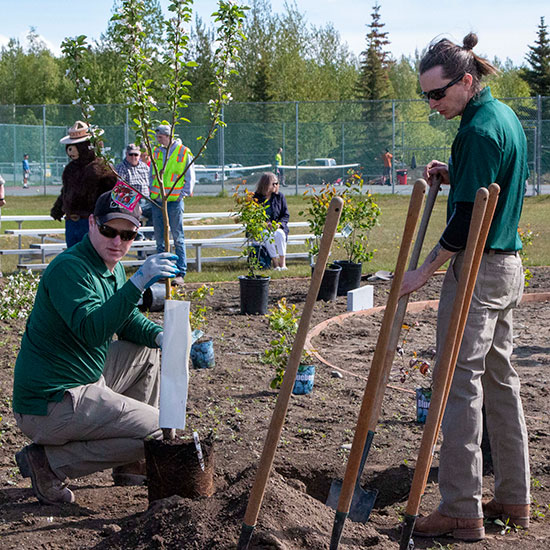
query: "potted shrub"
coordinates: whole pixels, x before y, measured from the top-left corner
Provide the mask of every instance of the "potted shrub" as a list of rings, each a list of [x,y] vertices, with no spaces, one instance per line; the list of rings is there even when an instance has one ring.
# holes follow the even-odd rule
[[[342,296],[346,295],[348,291],[360,287],[362,264],[371,260],[375,250],[368,250],[370,232],[377,223],[380,213],[380,209],[374,200],[370,192],[365,192],[363,188],[363,178],[360,173],[350,170],[341,196],[344,200],[344,204],[340,224],[343,241],[336,246],[344,250],[346,255],[345,259],[334,262],[342,267],[338,284],[337,295]]]
[[[275,369],[275,374],[270,384],[271,388],[276,389],[280,388],[298,327],[298,315],[296,306],[287,304],[286,298],[281,298],[277,303],[276,307],[270,309],[266,316],[269,322],[269,328],[279,336],[271,340],[261,359],[261,363],[272,365]],[[301,359],[293,389],[293,393],[297,395],[310,393],[313,389],[315,366],[311,364],[311,357],[306,351],[302,351]]]
[[[238,187],[234,197],[238,220],[244,225],[246,240],[241,255],[246,258],[247,266],[247,275],[239,276],[240,294],[240,309],[242,314],[267,314],[269,284],[270,277],[257,274],[262,268],[258,254],[258,244],[263,241],[268,227],[269,217],[267,213],[268,203],[260,204],[254,197],[253,193],[247,190],[240,194]]]
[[[413,379],[413,374],[417,371],[424,377],[429,377],[431,370],[431,366],[429,361],[419,356],[416,351],[412,351],[412,357],[407,361],[405,357],[405,348],[411,327],[409,324],[403,324],[404,335],[402,345],[397,347],[397,354],[401,357],[400,378],[400,382],[405,383],[409,378]],[[427,386],[423,385],[415,388],[416,402],[416,421],[420,423],[425,423],[427,417],[431,399],[432,392],[431,381]],[[420,354],[422,356],[428,356],[430,360],[434,358],[436,353],[435,349],[426,350]]]
[[[190,352],[190,356],[194,369],[211,368],[215,366],[215,359],[213,343],[213,338],[205,335],[208,323],[207,314],[210,309],[205,302],[208,296],[212,296],[214,292],[213,288],[204,284],[195,290],[186,292],[182,289],[177,287],[172,287],[172,298],[178,300],[186,300],[190,302],[190,313],[189,317],[192,334],[192,344]]]
[[[304,194],[304,199],[308,201],[308,206],[306,210],[299,212],[299,216],[306,215],[310,230],[314,237],[308,240],[308,247],[312,269],[313,271],[321,240],[326,219],[329,204],[334,196],[342,196],[342,192],[337,190],[335,186],[331,184],[325,184],[318,193],[314,188],[307,189]],[[327,263],[317,298],[317,300],[331,301],[336,299],[339,278],[341,270],[341,267],[335,263]],[[337,228],[340,229],[341,223]]]

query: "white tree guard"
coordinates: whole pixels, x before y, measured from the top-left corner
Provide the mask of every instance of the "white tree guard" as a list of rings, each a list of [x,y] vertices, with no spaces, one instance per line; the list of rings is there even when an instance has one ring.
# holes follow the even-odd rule
[[[189,320],[190,302],[184,301],[166,300],[164,311],[164,330],[162,352],[160,391],[160,428],[175,428],[184,429],[186,424],[186,408],[188,391],[189,371],[189,358],[191,343],[191,332]]]

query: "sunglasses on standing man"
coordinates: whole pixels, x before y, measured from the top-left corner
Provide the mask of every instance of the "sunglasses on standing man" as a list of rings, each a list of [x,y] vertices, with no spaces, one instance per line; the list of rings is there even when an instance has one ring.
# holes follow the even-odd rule
[[[446,85],[442,87],[431,90],[427,92],[420,92],[424,99],[429,100],[433,100],[437,101],[443,99],[446,95],[446,90],[456,84],[462,80],[466,73],[464,73],[452,80]]]

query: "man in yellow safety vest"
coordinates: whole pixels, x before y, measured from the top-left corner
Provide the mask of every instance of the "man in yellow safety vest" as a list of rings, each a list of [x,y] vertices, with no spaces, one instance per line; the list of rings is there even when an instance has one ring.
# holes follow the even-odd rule
[[[173,284],[182,285],[187,269],[183,225],[184,197],[192,195],[195,182],[194,164],[192,164],[193,157],[189,149],[183,145],[180,139],[172,137],[171,126],[162,124],[155,129],[158,146],[154,148],[151,169],[151,183],[150,198],[161,204],[161,188],[153,164],[157,167],[158,173],[164,168],[163,180],[162,184],[166,194],[170,193],[167,204],[170,229],[174,241],[175,253],[178,258],[176,264],[180,274],[173,280]],[[157,252],[163,252],[165,248],[164,241],[162,213],[160,208],[153,208],[153,217],[154,234],[157,245]]]

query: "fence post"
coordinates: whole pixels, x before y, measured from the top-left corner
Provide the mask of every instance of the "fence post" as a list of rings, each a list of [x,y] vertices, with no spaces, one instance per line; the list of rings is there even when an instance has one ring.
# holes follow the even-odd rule
[[[286,135],[286,123],[282,121],[282,138],[281,147],[283,148],[283,152],[282,163],[284,166],[286,163],[286,143],[285,139]],[[273,162],[273,159],[270,160]]]
[[[539,194],[537,192],[537,160],[538,143],[537,126],[536,124],[531,128],[533,131],[533,157],[532,161],[533,163],[532,186],[533,195]]]
[[[298,129],[299,113],[299,104],[297,100],[295,103],[295,156],[296,154],[295,160],[296,166],[295,170],[296,172],[295,195],[298,196],[299,172],[298,166],[299,158],[299,133]]]
[[[396,171],[395,166],[396,159],[395,152],[395,132],[396,128],[395,119],[395,100],[392,100],[392,154],[391,173],[392,189],[392,193],[396,193],[395,192]]]
[[[342,123],[341,129],[342,139],[342,149],[341,164],[344,165],[345,163],[345,123]],[[342,177],[344,180],[345,176],[345,168],[342,168]]]
[[[129,111],[127,106],[125,109],[125,116],[124,137],[124,151],[127,144],[128,146],[129,140]],[[124,160],[125,156],[123,156]]]
[[[16,106],[17,105],[13,104],[13,157],[14,161],[13,170],[13,177],[14,187],[16,184],[16,176],[17,156],[17,149],[16,144],[17,146],[16,125]]]
[[[42,107],[43,123],[43,183],[44,195],[48,194],[46,193],[46,168],[47,164],[46,157],[47,146],[46,133],[46,107],[43,103]]]
[[[225,134],[224,130],[225,126],[222,125],[220,129],[219,153],[219,157],[222,169],[221,172],[221,194],[224,195],[225,173]],[[224,105],[222,105],[221,112],[221,119],[224,123]]]
[[[536,171],[536,177],[537,195],[541,195],[541,166],[542,144],[542,103],[541,96],[540,93],[537,97],[537,137],[538,135],[537,144],[537,160],[535,169]]]

